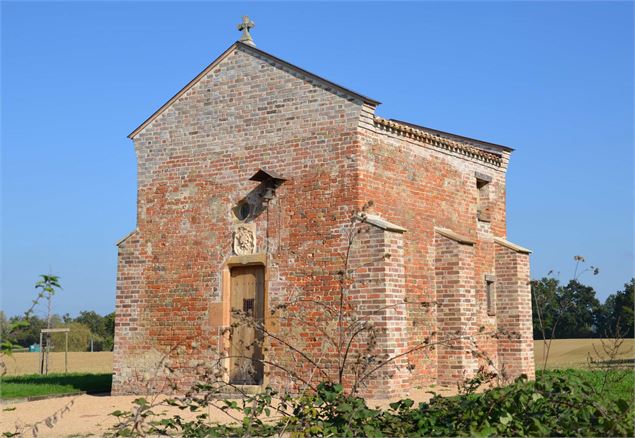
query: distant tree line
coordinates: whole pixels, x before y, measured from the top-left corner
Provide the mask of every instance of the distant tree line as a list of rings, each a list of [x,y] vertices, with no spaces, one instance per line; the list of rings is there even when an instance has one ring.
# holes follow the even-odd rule
[[[114,343],[114,334],[115,312],[103,316],[93,311],[81,311],[77,317],[73,318],[68,314],[62,315],[51,315],[52,328],[70,328],[69,337],[69,351],[90,351],[92,340],[93,351],[112,351]],[[32,315],[29,319],[29,324],[12,334],[14,343],[26,348],[40,342],[40,330],[47,327],[47,319]],[[24,320],[25,316],[14,316],[7,318],[4,312],[0,311],[0,333],[5,333],[5,328],[9,324]],[[64,351],[64,334],[52,334],[53,351]]]
[[[542,339],[541,320],[547,338],[565,339],[570,338],[590,338],[613,337],[618,328],[623,337],[634,338],[634,315],[635,299],[634,294],[635,278],[625,284],[623,289],[609,296],[603,304],[597,299],[595,289],[576,280],[572,280],[563,286],[557,278],[545,277],[531,282],[533,317],[533,329],[534,339]],[[112,351],[114,343],[114,334],[115,312],[103,316],[93,311],[81,311],[77,317],[73,318],[68,314],[51,316],[52,327],[57,328],[67,327],[71,329],[69,335],[69,351],[90,351],[92,341],[93,351]],[[34,315],[29,318],[30,324],[14,334],[14,343],[26,348],[40,342],[40,330],[47,327],[47,320]],[[8,324],[23,320],[25,316],[13,316],[7,319],[3,311],[0,311],[0,333],[4,333]],[[53,343],[58,351],[63,349],[64,341],[64,334],[54,334]]]
[[[610,295],[602,305],[597,298],[595,290],[591,287],[582,283],[578,280],[571,280],[565,285],[560,284],[559,280],[551,277],[545,277],[531,282],[532,290],[533,326],[534,339],[542,339],[541,321],[544,328],[545,338],[565,339],[570,338],[598,338],[615,337],[617,329],[622,336],[628,338],[634,338],[634,321],[633,310],[635,305],[634,292],[635,278],[624,285],[624,289]]]

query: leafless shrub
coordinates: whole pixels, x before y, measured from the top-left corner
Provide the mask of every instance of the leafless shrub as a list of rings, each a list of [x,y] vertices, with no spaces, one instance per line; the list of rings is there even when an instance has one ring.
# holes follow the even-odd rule
[[[564,316],[572,309],[575,304],[571,295],[559,295],[557,282],[551,283],[549,293],[541,294],[537,293],[534,287],[536,282],[532,282],[532,293],[534,304],[534,309],[538,318],[539,328],[543,342],[542,363],[542,371],[546,370],[547,365],[552,343],[556,337],[557,329]],[[583,267],[582,264],[586,262],[585,257],[577,255],[573,257],[575,263],[573,273],[572,281],[578,281],[582,275],[589,272],[593,275],[599,275],[599,268],[594,266]],[[547,306],[555,306],[554,312],[555,316],[549,328],[544,318],[544,313]],[[546,276],[550,276],[555,272],[551,269]],[[560,273],[555,274],[558,278]]]
[[[634,347],[624,348],[625,337],[621,331],[619,317],[615,329],[605,333],[605,338],[601,338],[599,347],[595,342],[593,345],[593,353],[588,353],[587,358],[587,365],[590,370],[595,371],[600,371],[602,376],[601,383],[597,386],[593,386],[594,390],[599,394],[603,394],[606,388],[618,386],[628,375],[634,371],[632,364],[628,365],[619,360],[620,356],[630,353]]]

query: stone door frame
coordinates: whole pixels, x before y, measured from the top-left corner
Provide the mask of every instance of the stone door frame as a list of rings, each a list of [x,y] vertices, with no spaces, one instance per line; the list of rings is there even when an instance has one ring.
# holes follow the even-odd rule
[[[268,328],[269,322],[267,315],[269,307],[268,288],[269,273],[266,262],[267,258],[263,252],[255,254],[229,257],[223,266],[222,271],[222,292],[223,326],[229,327],[231,323],[231,269],[237,267],[257,266],[262,267],[264,279],[263,290],[263,316],[265,328]],[[244,387],[248,390],[259,389],[263,389],[268,383],[268,367],[265,362],[263,365],[263,376],[261,385],[234,385],[238,387]],[[224,380],[229,384],[230,378],[229,372],[230,368],[230,359],[228,356],[223,362],[223,366],[228,372],[225,373]],[[227,336],[223,336],[223,348],[226,353],[230,354],[231,350],[231,342]],[[265,361],[267,354],[264,350],[262,356]]]

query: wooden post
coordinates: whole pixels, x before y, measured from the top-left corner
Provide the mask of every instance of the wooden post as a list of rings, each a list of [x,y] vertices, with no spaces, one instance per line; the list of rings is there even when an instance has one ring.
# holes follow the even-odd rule
[[[68,334],[70,330],[69,328],[58,328],[56,329],[42,329],[40,335],[40,342],[42,342],[42,334],[47,334],[47,339],[51,340],[50,339],[50,333],[65,333],[65,373],[67,373],[68,367],[67,368],[68,362]],[[41,371],[43,375],[44,372],[44,356],[42,353],[42,366]],[[46,368],[48,374],[48,360],[47,363]],[[42,347],[40,351],[43,351]],[[48,354],[46,358],[48,359]],[[48,349],[48,344],[47,347]]]
[[[50,354],[51,335],[47,333],[46,337],[46,350],[44,356],[44,375],[48,375],[49,366]]]
[[[44,372],[44,365],[43,346],[43,334],[41,331],[40,336],[40,365],[40,374],[43,374]]]
[[[69,373],[68,372],[68,332],[65,332],[65,374]]]

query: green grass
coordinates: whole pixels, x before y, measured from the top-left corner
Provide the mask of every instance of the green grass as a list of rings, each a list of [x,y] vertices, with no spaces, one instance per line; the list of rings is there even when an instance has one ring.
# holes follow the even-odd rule
[[[73,373],[67,374],[31,375],[3,377],[0,380],[0,399],[7,399],[46,395],[69,393],[80,391],[93,392],[109,392],[111,388],[112,374]]]
[[[616,400],[620,398],[632,402],[634,398],[635,390],[635,375],[632,368],[628,369],[614,369],[608,372],[610,375],[606,377],[607,371],[594,371],[579,369],[556,369],[544,371],[544,373],[549,375],[570,376],[577,377],[589,383],[607,397]],[[538,378],[543,372],[543,371],[537,371]]]

